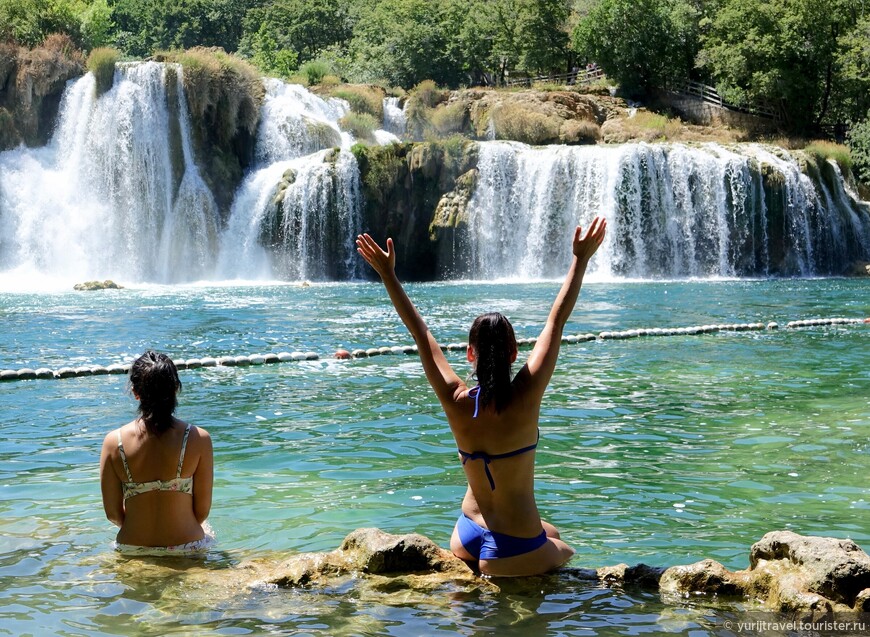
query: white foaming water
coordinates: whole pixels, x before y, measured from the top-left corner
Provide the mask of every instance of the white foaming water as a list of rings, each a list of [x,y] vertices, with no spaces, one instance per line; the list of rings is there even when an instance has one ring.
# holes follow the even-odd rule
[[[396,138],[401,138],[404,134],[406,130],[406,115],[403,107],[399,106],[399,97],[385,97],[383,100],[383,129],[388,132],[393,134]]]
[[[346,150],[342,150],[330,158],[331,151],[323,151],[305,157],[274,163],[254,171],[243,183],[236,197],[222,241],[217,272],[219,278],[230,279],[242,272],[244,278],[283,279],[287,280],[356,278],[359,274],[354,241],[361,230],[360,211],[361,201],[357,163],[353,154]],[[289,185],[281,186],[285,175],[292,175]],[[276,202],[279,187],[283,189],[283,196]]]
[[[238,189],[222,238],[216,274],[219,278],[310,279],[344,279],[359,276],[354,242],[361,229],[361,200],[358,169],[355,157],[348,150],[354,140],[349,133],[341,132],[337,121],[350,110],[347,102],[339,99],[323,100],[300,86],[284,84],[277,80],[266,79],[267,94],[262,108],[257,140],[257,164]],[[385,142],[394,137],[379,130]],[[338,152],[323,150],[339,146]]]
[[[264,79],[266,91],[256,142],[255,164],[238,189],[231,209],[220,212],[196,165],[180,66],[149,63],[118,64],[112,89],[98,99],[92,74],[70,83],[62,100],[56,131],[48,147],[0,152],[0,290],[65,288],[82,280],[111,278],[126,284],[170,284],[196,281],[338,279],[359,277],[362,269],[353,241],[362,228],[360,182],[350,134],[341,131],[338,122],[350,110],[345,100],[322,99],[299,86]],[[594,260],[589,274],[598,278],[727,278],[776,274],[812,276],[839,272],[848,261],[870,259],[870,212],[845,186],[836,164],[825,164],[812,179],[801,172],[798,160],[783,151],[756,145],[727,148],[713,144],[692,147],[678,144],[532,148],[518,143],[493,141],[480,144],[478,186],[470,203],[468,231],[451,273],[461,278],[520,279],[561,278],[570,259],[569,235],[576,223],[587,224],[596,213],[608,218],[609,236]],[[374,132],[377,143],[389,143],[404,131],[404,116],[395,97],[384,100],[385,129]]]
[[[118,64],[112,89],[97,100],[93,75],[89,74],[72,83],[63,96],[56,133],[48,147],[33,149],[21,148],[0,154],[0,269],[31,273],[37,279],[54,276],[66,280],[113,277],[126,280],[170,282],[209,270],[216,237],[216,207],[191,156],[188,134],[178,150],[170,136],[170,119],[176,116],[179,129],[188,131],[179,67],[150,63]],[[178,114],[171,115],[164,85],[174,78],[178,91]],[[175,266],[183,258],[186,270],[182,275]]]
[[[838,172],[833,192],[824,183],[818,190],[793,157],[784,158],[759,145],[748,145],[734,151],[712,143],[697,148],[677,144],[574,147],[555,146],[535,148],[513,142],[487,142],[480,145],[478,186],[469,205],[469,262],[454,268],[477,278],[511,277],[550,278],[563,275],[570,260],[570,243],[566,240],[575,224],[587,225],[596,214],[608,219],[608,237],[589,268],[600,277],[654,278],[764,276],[769,274],[808,275],[836,273],[848,260],[870,256],[870,216],[867,205],[848,193]],[[783,202],[767,202],[761,170],[773,171]]]
[[[308,155],[317,151],[336,146],[348,146],[351,142],[351,136],[341,131],[338,125],[338,120],[350,111],[347,101],[336,99],[323,100],[300,85],[286,84],[276,79],[268,78],[263,80],[266,90],[257,137],[256,154],[258,166]]]

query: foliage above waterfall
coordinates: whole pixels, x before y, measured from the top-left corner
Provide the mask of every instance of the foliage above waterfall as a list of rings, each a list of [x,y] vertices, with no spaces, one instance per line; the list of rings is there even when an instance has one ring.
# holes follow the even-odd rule
[[[96,82],[98,94],[104,93],[112,87],[115,65],[121,54],[115,49],[104,47],[100,47],[92,50],[88,57],[86,65],[88,70],[94,75]]]
[[[692,79],[716,86],[729,102],[739,105],[765,104],[784,113],[783,127],[791,133],[813,133],[818,125],[862,121],[870,108],[870,16],[857,0],[627,0],[284,0],[0,0],[0,38],[32,46],[54,31],[64,33],[85,50],[111,45],[127,56],[146,57],[158,50],[215,46],[251,59],[264,73],[288,77],[304,70],[309,84],[329,74],[354,83],[384,82],[408,88],[428,78],[449,87],[503,84],[506,80],[545,74],[564,74],[594,61],[628,94],[650,96],[670,83]]]
[[[49,36],[40,46],[30,49],[0,42],[0,149],[13,147],[23,142],[29,145],[45,144],[52,130],[60,99],[67,80],[81,74],[84,68],[82,55],[68,36],[56,34]]]

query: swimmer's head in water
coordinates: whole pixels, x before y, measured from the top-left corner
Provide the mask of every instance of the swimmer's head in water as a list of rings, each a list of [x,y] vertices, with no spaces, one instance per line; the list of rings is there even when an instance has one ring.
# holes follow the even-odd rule
[[[474,374],[481,388],[480,401],[484,408],[491,402],[495,403],[496,412],[501,412],[510,400],[512,374],[511,365],[517,355],[517,345],[513,327],[506,317],[499,313],[495,312],[481,315],[474,320],[469,333],[469,360],[474,364]]]
[[[173,414],[177,404],[176,395],[182,386],[178,376],[177,369],[172,360],[164,354],[148,350],[133,363],[130,370],[130,383],[132,390],[139,401],[139,412],[148,432],[158,435],[171,426]]]

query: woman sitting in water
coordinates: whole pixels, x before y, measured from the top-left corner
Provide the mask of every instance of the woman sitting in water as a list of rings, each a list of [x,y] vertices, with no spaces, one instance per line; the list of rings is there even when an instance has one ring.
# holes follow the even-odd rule
[[[587,264],[604,239],[607,223],[597,216],[584,234],[578,226],[573,235],[573,261],[545,325],[524,367],[511,379],[511,366],[518,354],[512,325],[499,313],[485,314],[475,319],[470,330],[467,354],[479,384],[471,389],[456,375],[395,274],[395,252],[392,240],[388,238],[386,252],[367,234],[357,237],[358,251],[380,276],[398,314],[416,342],[425,373],[443,408],[455,439],[469,486],[451,540],[451,550],[461,559],[478,562],[481,573],[497,576],[519,576],[539,574],[564,565],[575,551],[560,539],[556,528],[540,519],[534,495],[534,458],[539,435],[538,422],[542,397],[555,368],[563,329],[576,303]]]
[[[100,465],[102,498],[106,517],[120,528],[115,548],[126,553],[194,553],[207,547],[212,539],[203,526],[211,508],[213,479],[213,453],[211,440],[207,431],[174,418],[176,394],[182,388],[175,364],[164,354],[147,351],[133,363],[130,372],[130,383],[134,396],[139,402],[139,418],[107,434],[103,444]]]

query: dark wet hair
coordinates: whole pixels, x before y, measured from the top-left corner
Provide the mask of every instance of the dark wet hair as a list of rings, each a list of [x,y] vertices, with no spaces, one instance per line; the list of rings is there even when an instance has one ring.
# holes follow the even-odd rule
[[[480,386],[480,404],[484,407],[494,402],[496,412],[499,413],[506,408],[511,398],[512,358],[517,349],[517,345],[513,327],[506,317],[499,313],[495,312],[481,315],[474,320],[469,333],[469,346],[474,349],[476,358],[474,375]]]
[[[139,413],[147,431],[158,436],[171,427],[173,414],[177,405],[176,395],[182,386],[174,362],[166,355],[149,349],[132,364],[129,377],[131,387],[139,399]]]

